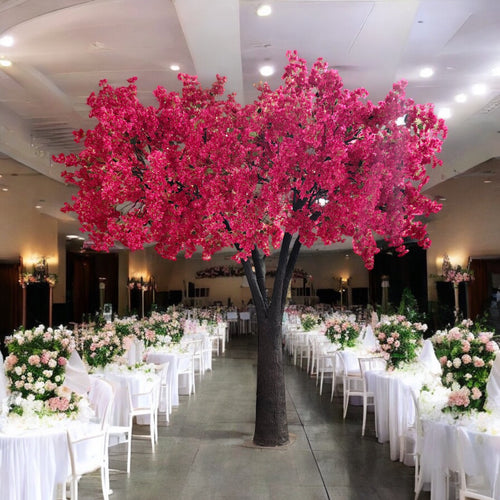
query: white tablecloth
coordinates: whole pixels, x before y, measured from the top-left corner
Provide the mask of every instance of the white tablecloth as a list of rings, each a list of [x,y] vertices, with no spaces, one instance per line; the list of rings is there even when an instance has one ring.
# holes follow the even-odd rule
[[[13,432],[4,429],[0,434],[0,500],[48,500],[55,498],[58,484],[64,484],[70,470],[70,465],[66,430],[68,429],[76,438],[99,429],[97,424],[85,423],[77,421],[63,421],[50,428],[45,427],[36,429]]]
[[[146,393],[151,389],[153,381],[158,379],[159,375],[155,373],[138,370],[122,371],[118,368],[112,365],[108,365],[103,374],[98,374],[113,385],[115,392],[114,400],[110,422],[112,425],[123,426],[128,425],[129,413],[129,405],[128,390],[132,394]],[[142,417],[137,419],[139,424],[145,424],[150,422]]]
[[[182,380],[180,382],[178,372],[181,371],[191,363],[191,355],[187,353],[171,351],[166,350],[162,351],[159,350],[146,353],[146,359],[148,363],[163,364],[167,362],[169,363],[168,372],[167,374],[170,386],[172,406],[179,406],[179,394],[189,394],[188,390]],[[164,411],[164,407],[160,406],[160,410]]]
[[[419,392],[421,385],[420,379],[395,372],[375,371],[370,371],[365,374],[367,382],[368,390],[374,393],[377,419],[377,429],[378,439],[380,443],[390,442],[390,460],[399,460],[411,466],[413,461],[404,461],[413,450],[407,450],[401,446],[401,439],[407,435],[409,429],[415,425],[415,410],[410,391]]]
[[[457,471],[459,467],[458,459],[457,432],[458,426],[443,421],[423,420],[424,437],[421,461],[424,478],[424,484],[430,482],[431,500],[442,500],[446,498],[446,477],[448,470]],[[495,500],[500,500],[500,436],[475,431],[462,426],[469,438],[470,445],[465,452],[465,471],[473,474],[482,473],[493,486]]]

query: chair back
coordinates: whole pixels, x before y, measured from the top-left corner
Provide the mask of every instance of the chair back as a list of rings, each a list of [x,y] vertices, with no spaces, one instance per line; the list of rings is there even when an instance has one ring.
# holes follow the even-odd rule
[[[91,380],[91,386],[88,397],[89,399],[90,405],[94,411],[96,416],[101,424],[102,429],[110,423],[110,417],[115,395],[113,386],[104,379],[92,377]]]
[[[364,377],[366,371],[386,370],[386,362],[384,358],[380,357],[374,357],[362,357],[358,358],[359,365],[361,376]]]

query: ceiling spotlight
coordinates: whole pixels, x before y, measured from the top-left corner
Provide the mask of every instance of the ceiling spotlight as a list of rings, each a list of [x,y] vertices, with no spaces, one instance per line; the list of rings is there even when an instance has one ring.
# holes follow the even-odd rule
[[[37,209],[41,209],[42,207],[42,205],[35,205],[36,210]]]
[[[483,95],[486,93],[487,89],[486,85],[484,84],[479,83],[472,86],[471,91],[474,95]]]
[[[430,67],[425,67],[421,69],[419,73],[420,77],[424,78],[428,78],[432,76],[434,74],[434,70]]]
[[[12,36],[6,35],[2,37],[0,37],[0,46],[7,47],[12,47],[14,43],[14,40]]]
[[[271,6],[267,4],[262,4],[264,5],[259,6],[256,12],[258,16],[263,17],[269,16],[272,12],[272,10]]]
[[[445,107],[438,110],[438,118],[445,119],[447,119],[451,117],[451,111],[450,109]]]
[[[273,75],[275,70],[273,66],[269,65],[263,65],[265,66],[261,66],[259,69],[260,74],[265,77]]]
[[[12,63],[10,60],[6,59],[0,59],[0,66],[5,67],[9,67],[13,64]]]
[[[178,71],[180,70],[180,66],[177,64],[171,64],[170,67],[171,70],[174,71]]]
[[[465,103],[467,100],[467,95],[464,93],[459,93],[461,94],[457,94],[454,99],[458,103]]]

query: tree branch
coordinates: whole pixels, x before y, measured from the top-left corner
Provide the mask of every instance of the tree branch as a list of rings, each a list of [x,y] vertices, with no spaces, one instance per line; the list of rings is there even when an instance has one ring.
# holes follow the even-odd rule
[[[284,278],[282,291],[281,302],[281,310],[283,310],[286,302],[286,297],[288,289],[293,273],[297,260],[301,246],[299,236],[297,236],[292,248],[288,261]]]
[[[266,282],[265,284],[266,276],[266,268],[264,258],[260,253],[256,246],[252,251],[252,258],[254,265],[257,282],[261,293],[263,297],[266,297]]]

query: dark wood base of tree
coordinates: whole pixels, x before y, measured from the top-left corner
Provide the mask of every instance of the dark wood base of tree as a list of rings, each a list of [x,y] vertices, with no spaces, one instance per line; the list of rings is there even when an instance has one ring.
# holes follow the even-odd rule
[[[283,446],[289,443],[289,438],[287,418],[285,383],[283,367],[282,341],[281,328],[281,318],[275,318],[274,321],[268,321],[264,325],[260,325],[258,337],[258,358],[257,381],[256,416],[255,428],[253,441],[255,445],[269,447]]]

